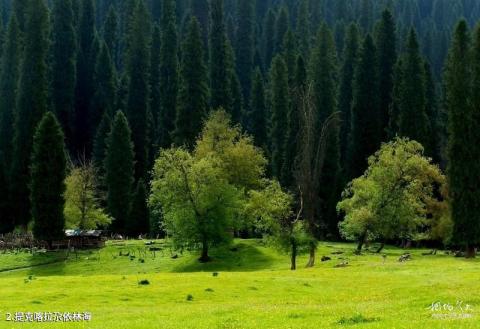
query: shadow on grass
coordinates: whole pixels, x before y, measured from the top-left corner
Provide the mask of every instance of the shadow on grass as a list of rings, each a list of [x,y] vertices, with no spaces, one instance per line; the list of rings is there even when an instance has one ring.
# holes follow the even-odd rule
[[[274,263],[274,259],[258,247],[251,243],[245,243],[241,242],[228,247],[221,247],[213,249],[210,254],[211,260],[210,262],[204,263],[199,262],[198,257],[192,258],[186,262],[173,267],[172,272],[187,272],[232,271],[230,272],[239,271],[246,272],[267,269]]]
[[[49,276],[64,275],[65,262],[67,257],[67,251],[50,251],[52,252],[40,253],[36,253],[32,255],[29,264],[28,270],[28,274],[34,276]]]

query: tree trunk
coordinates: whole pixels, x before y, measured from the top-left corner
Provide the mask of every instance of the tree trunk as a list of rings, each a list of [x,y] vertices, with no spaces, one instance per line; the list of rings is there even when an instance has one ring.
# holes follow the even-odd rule
[[[384,248],[385,244],[386,243],[382,242],[379,247],[376,251],[376,253],[380,253]]]
[[[471,246],[472,245],[467,245],[465,254],[465,258],[475,258],[476,256],[476,251],[475,247]]]
[[[297,246],[295,242],[292,242],[291,247],[292,245],[291,254],[291,270],[296,270],[296,262],[297,250]]]
[[[199,260],[200,262],[205,263],[210,261],[210,257],[208,255],[208,243],[204,238],[204,241],[202,243],[202,251],[201,256]]]
[[[356,252],[359,254],[360,253],[361,253],[363,245],[365,242],[366,237],[366,233],[363,233],[360,237],[358,243]]]
[[[313,267],[315,263],[315,254],[316,248],[315,244],[312,243],[310,246],[309,260],[306,266],[307,267]]]

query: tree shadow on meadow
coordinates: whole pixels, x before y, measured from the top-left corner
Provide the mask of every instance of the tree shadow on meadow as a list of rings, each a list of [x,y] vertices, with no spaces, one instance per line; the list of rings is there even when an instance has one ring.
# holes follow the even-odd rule
[[[51,251],[43,253],[34,253],[31,257],[29,261],[28,274],[30,276],[52,276],[63,275],[65,268],[67,256],[67,251],[60,250],[58,251]]]
[[[172,269],[172,272],[207,272],[216,271],[247,272],[261,270],[271,268],[271,265],[275,262],[274,258],[266,253],[260,248],[252,244],[240,242],[230,247],[221,247],[213,249],[210,254],[211,261],[206,263],[201,263],[196,256],[183,263],[176,266]]]

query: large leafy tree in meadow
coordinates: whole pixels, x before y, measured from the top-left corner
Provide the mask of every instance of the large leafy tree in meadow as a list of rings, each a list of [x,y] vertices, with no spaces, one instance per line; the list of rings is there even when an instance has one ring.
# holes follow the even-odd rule
[[[130,211],[132,202],[132,195],[134,179],[134,153],[133,144],[131,138],[131,131],[127,120],[124,114],[119,111],[115,116],[112,125],[111,131],[107,139],[107,147],[105,161],[105,169],[106,173],[105,182],[107,190],[107,210],[113,219],[112,226],[113,231],[121,233],[126,233],[126,225]]]
[[[49,247],[51,247],[51,242],[64,236],[65,218],[63,214],[66,170],[66,156],[64,138],[60,125],[55,117],[51,112],[47,112],[43,117],[39,124],[34,137],[30,171],[31,171],[30,189],[31,213],[33,220],[33,233],[35,238],[49,243]]]
[[[446,201],[446,178],[437,166],[431,163],[430,159],[425,157],[423,148],[418,142],[398,138],[387,144],[383,144],[380,150],[369,158],[369,167],[362,176],[353,180],[343,192],[342,201],[338,203],[337,209],[345,214],[345,220],[339,224],[343,238],[360,241],[356,250],[360,251],[365,240],[405,239],[412,240],[431,238],[441,238],[445,241],[449,238],[452,226]]]
[[[467,22],[461,21],[457,26],[453,36],[453,40],[446,66],[445,76],[446,98],[446,104],[448,111],[448,166],[449,188],[452,207],[452,217],[455,224],[454,227],[453,242],[466,248],[466,257],[475,257],[475,251],[474,246],[480,242],[480,219],[477,205],[480,197],[478,187],[480,179],[480,172],[478,134],[479,117],[478,112],[480,107],[478,99],[479,63],[479,32],[475,37],[475,49],[471,58],[471,42]]]
[[[182,149],[171,149],[162,151],[155,164],[149,205],[157,221],[162,217],[162,225],[177,247],[188,246],[201,246],[202,252],[201,261],[209,261],[209,247],[231,241],[233,229],[240,228],[245,217],[245,203],[252,191],[261,190],[266,186],[265,175],[266,160],[259,149],[254,146],[251,138],[242,134],[240,127],[231,127],[231,122],[225,111],[213,112],[205,125],[196,147],[192,153]]]
[[[76,70],[76,38],[73,22],[72,0],[54,0],[52,15],[52,45],[51,52],[52,56],[51,73],[51,95],[53,110],[61,124],[65,134],[66,140],[70,142],[72,137],[72,127],[74,114],[75,96]]]
[[[26,24],[23,41],[24,54],[19,77],[16,108],[16,113],[14,125],[14,148],[11,174],[16,180],[11,192],[11,202],[16,205],[14,214],[16,225],[26,226],[30,220],[30,201],[28,188],[30,173],[30,163],[34,132],[43,115],[47,110],[47,99],[48,89],[46,60],[48,51],[48,11],[44,0],[33,0],[28,2]]]
[[[206,116],[208,103],[208,93],[207,70],[204,62],[203,49],[203,45],[200,28],[196,18],[192,17],[188,29],[187,36],[183,45],[183,51],[181,65],[181,76],[176,119],[175,124],[175,140],[177,145],[184,145],[191,149],[194,145],[195,140],[200,132],[202,119]]]

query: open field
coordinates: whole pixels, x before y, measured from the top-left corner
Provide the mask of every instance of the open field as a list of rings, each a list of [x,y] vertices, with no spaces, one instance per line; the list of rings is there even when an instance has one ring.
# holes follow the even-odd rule
[[[206,264],[197,263],[195,255],[186,253],[173,260],[170,252],[140,255],[138,251],[145,248],[142,242],[110,243],[100,251],[72,254],[63,262],[64,252],[45,254],[0,254],[0,328],[93,328],[97,329],[164,328],[394,328],[479,328],[480,314],[480,261],[453,258],[440,252],[435,256],[422,256],[423,250],[411,250],[413,260],[403,263],[396,261],[404,251],[389,246],[384,252],[387,256],[385,263],[379,254],[352,255],[353,245],[321,243],[317,256],[328,255],[333,260],[318,264],[312,269],[301,268],[294,272],[290,271],[288,256],[280,254],[254,240],[237,240],[234,249],[213,251],[214,262]],[[46,323],[24,324],[5,321],[6,312],[92,312],[91,322],[71,323]],[[432,311],[429,307],[436,301],[452,305],[453,310]],[[468,319],[439,319],[434,316],[455,317],[454,313],[468,314]],[[339,257],[348,258],[349,267],[333,268],[340,262]],[[119,256],[120,250],[124,255],[129,250],[135,257]],[[138,285],[140,280],[149,280],[149,285]],[[299,266],[306,262],[306,257],[299,257]],[[463,301],[463,313],[456,304]],[[465,311],[466,304],[472,307]],[[344,254],[331,254],[340,251]]]

